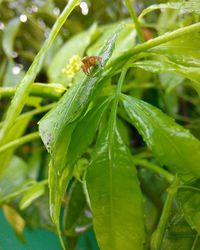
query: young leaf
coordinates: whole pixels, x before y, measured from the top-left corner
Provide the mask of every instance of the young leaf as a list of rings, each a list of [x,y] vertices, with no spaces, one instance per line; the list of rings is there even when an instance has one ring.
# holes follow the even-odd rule
[[[113,137],[109,139],[109,134],[108,130],[101,136],[97,145],[90,165],[87,172],[86,179],[86,184],[89,195],[93,216],[93,220],[94,228],[100,248],[103,249],[112,249],[119,250],[124,249],[129,250],[136,249],[138,250],[143,249],[143,245],[145,236],[144,231],[144,224],[143,203],[136,172],[133,164],[130,159],[129,153],[120,136],[116,128]]]
[[[155,156],[163,164],[170,168],[171,171],[178,174],[183,180],[187,181],[200,176],[200,141],[193,136],[190,132],[179,125],[172,119],[153,106],[145,102],[138,99],[123,95],[122,100],[124,107],[130,119],[132,124],[135,126],[142,136],[148,147],[151,149]]]

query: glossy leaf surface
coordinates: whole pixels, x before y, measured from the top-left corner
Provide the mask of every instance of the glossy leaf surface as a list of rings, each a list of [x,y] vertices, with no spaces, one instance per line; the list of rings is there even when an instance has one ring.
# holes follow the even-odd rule
[[[86,177],[86,183],[92,208],[94,229],[95,231],[100,249],[107,250],[113,249],[118,250],[125,249],[129,250],[136,249],[143,249],[144,237],[144,224],[143,203],[136,172],[134,166],[129,157],[129,153],[126,148],[117,130],[115,130],[112,140],[109,140],[109,134],[106,130],[96,146],[92,161],[88,169]]]
[[[138,99],[123,95],[122,99],[124,107],[132,123],[137,129],[142,136],[147,145],[162,164],[168,166],[173,173],[177,173],[183,180],[190,180],[196,178],[200,176],[200,144],[199,140],[194,137],[190,132],[179,125],[172,119],[153,106],[145,102]]]

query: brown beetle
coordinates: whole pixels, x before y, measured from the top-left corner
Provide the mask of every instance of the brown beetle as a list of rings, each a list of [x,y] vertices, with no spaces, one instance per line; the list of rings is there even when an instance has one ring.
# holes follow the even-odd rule
[[[86,75],[90,75],[91,68],[95,66],[99,63],[101,63],[101,57],[97,56],[86,56],[88,57],[84,57],[82,60],[82,64],[81,67],[83,71]]]

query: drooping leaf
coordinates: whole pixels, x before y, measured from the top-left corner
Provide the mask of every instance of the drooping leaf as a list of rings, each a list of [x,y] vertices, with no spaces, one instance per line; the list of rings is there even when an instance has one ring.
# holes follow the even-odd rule
[[[172,9],[179,10],[181,14],[182,13],[195,13],[200,14],[200,2],[197,0],[190,0],[186,1],[184,0],[180,0],[182,1],[173,2],[169,2],[161,4],[158,4],[152,5],[147,8],[143,10],[139,17],[139,20],[147,14],[155,10],[161,9],[159,10],[168,9]]]
[[[131,162],[129,153],[120,136],[117,130],[115,130],[112,140],[109,137],[108,129],[100,138],[98,142],[90,165],[87,172],[86,179],[86,184],[90,200],[93,217],[93,223],[95,232],[100,249],[113,249],[118,250],[125,249],[129,250],[136,249],[143,249],[144,237],[144,218],[142,198],[136,171],[132,162]]]
[[[190,132],[179,125],[172,119],[153,106],[145,102],[138,99],[123,95],[122,100],[124,107],[132,123],[137,129],[142,136],[147,145],[152,151],[157,159],[163,164],[167,166],[173,173],[177,173],[183,180],[190,180],[196,178],[200,176],[200,144],[199,140],[194,137]]]
[[[86,231],[91,228],[92,224],[92,215],[87,205],[86,199],[83,190],[82,183],[75,181],[72,186],[68,195],[67,204],[64,213],[63,221],[63,225],[64,231],[67,236],[76,236]]]

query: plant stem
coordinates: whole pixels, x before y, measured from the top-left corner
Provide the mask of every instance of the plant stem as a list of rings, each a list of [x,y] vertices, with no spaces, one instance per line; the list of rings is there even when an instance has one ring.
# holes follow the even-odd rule
[[[172,204],[173,204],[173,200],[175,196],[178,189],[179,181],[177,177],[174,180],[174,181],[168,189],[168,193],[164,206],[159,222],[157,228],[152,237],[151,244],[151,250],[160,250],[165,231],[169,216]]]
[[[24,144],[33,140],[41,138],[39,137],[39,133],[38,132],[34,132],[34,133],[29,134],[17,139],[10,142],[0,147],[0,153],[1,153],[11,148],[20,146]]]
[[[113,101],[111,111],[109,123],[109,155],[110,160],[111,158],[112,145],[113,139],[115,126],[116,124],[116,120],[118,105],[122,88],[123,83],[127,72],[127,67],[124,67],[122,70],[117,87],[115,94],[115,97]]]
[[[151,170],[159,174],[164,176],[167,180],[169,183],[173,183],[175,177],[172,174],[160,167],[155,164],[148,161],[144,159],[140,159],[136,158],[133,157],[133,160],[134,164],[138,165],[142,165],[141,166]]]
[[[181,28],[171,32],[168,32],[160,36],[138,45],[134,47],[134,48],[127,51],[122,55],[107,65],[106,69],[109,70],[113,67],[117,65],[120,67],[124,64],[124,62],[131,58],[133,56],[137,54],[137,53],[144,52],[152,48],[167,42],[173,40],[191,33],[200,31],[200,23],[197,23],[192,25]]]
[[[24,77],[19,83],[16,90],[15,95],[10,105],[6,115],[5,121],[0,134],[0,145],[4,144],[4,141],[7,133],[9,133],[9,129],[11,128],[15,121],[17,117],[20,113],[24,106],[27,98],[31,89],[32,84],[40,70],[41,70],[44,59],[47,52],[49,48],[53,42],[59,31],[69,15],[75,7],[79,0],[70,0],[57,20],[54,25],[51,31],[49,36],[38,53],[29,69]]]
[[[17,121],[21,119],[21,120],[25,118],[26,117],[32,117],[34,115],[47,111],[54,107],[55,103],[53,103],[43,106],[40,107],[28,112],[26,112],[19,116],[18,117],[16,120]],[[0,123],[0,129],[3,125],[3,122]]]
[[[140,26],[135,10],[132,3],[131,4],[131,0],[125,0],[126,5],[130,15],[133,20],[134,24],[135,24],[135,28],[137,32],[137,33],[140,43],[143,43],[145,40]]]
[[[58,100],[65,91],[67,89],[61,85],[55,84],[48,84],[38,83],[34,83],[31,88],[30,93],[30,95],[53,99],[54,100]],[[0,87],[0,97],[11,97],[15,94],[16,90],[16,88],[14,87]]]

